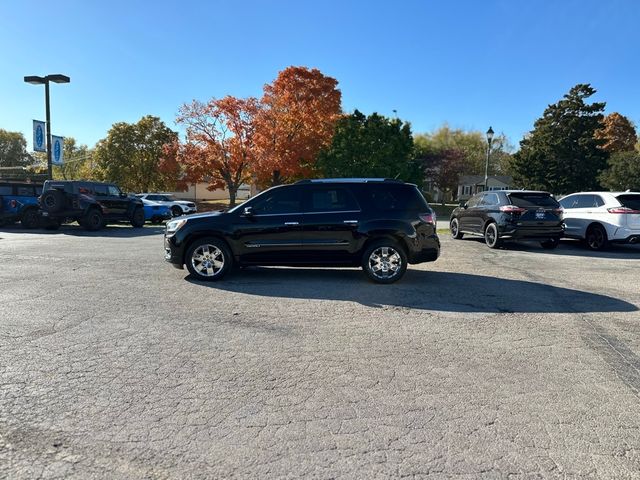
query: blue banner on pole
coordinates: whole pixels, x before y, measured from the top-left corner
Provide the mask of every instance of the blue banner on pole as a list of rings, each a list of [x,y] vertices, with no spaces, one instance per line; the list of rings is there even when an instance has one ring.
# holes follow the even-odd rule
[[[46,152],[46,125],[44,121],[33,120],[33,150],[39,152]]]
[[[59,136],[52,136],[52,151],[51,156],[53,165],[62,165],[64,161],[63,154],[64,138]]]

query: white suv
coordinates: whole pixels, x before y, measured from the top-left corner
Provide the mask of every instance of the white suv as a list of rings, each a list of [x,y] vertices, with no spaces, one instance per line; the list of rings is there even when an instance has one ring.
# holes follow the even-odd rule
[[[178,216],[197,212],[197,208],[195,203],[188,201],[179,200],[171,194],[157,193],[143,193],[136,195],[137,197],[155,202],[169,207],[173,216]]]
[[[640,192],[631,192],[586,192],[574,193],[564,197],[559,202],[564,209],[565,237],[581,239],[585,240],[588,247],[593,250],[601,250],[606,248],[609,243],[640,243]]]

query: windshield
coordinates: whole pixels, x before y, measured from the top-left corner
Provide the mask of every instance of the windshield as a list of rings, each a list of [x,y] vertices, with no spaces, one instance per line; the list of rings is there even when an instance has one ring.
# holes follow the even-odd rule
[[[518,207],[525,208],[534,208],[539,207],[554,208],[558,208],[559,206],[558,202],[549,194],[545,193],[521,193],[514,193],[508,194],[512,204]]]
[[[268,189],[263,191],[239,204],[232,208],[227,211],[228,213],[232,213],[244,208],[249,201],[252,201],[262,196],[266,193],[274,187],[272,187]]]
[[[625,194],[617,196],[617,200],[619,201],[622,206],[635,210],[640,210],[640,194]]]

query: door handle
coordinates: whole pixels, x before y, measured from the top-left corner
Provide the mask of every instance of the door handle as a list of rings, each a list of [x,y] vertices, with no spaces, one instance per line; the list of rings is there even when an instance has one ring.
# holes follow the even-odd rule
[[[356,224],[359,222],[356,220],[344,220],[344,222],[342,223],[349,224]]]
[[[288,226],[295,225],[299,225],[299,222],[285,222],[284,225]]]

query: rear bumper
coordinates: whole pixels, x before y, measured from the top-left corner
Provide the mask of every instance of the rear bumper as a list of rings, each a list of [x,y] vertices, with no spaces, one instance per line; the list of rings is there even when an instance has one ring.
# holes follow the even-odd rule
[[[564,232],[564,228],[561,225],[556,227],[537,228],[533,227],[522,228],[515,228],[507,227],[500,229],[499,234],[501,238],[524,239],[529,238],[534,239],[538,238],[542,239],[555,238],[559,238],[563,236]]]
[[[409,246],[408,257],[408,262],[411,264],[416,264],[435,261],[439,258],[440,252],[440,242],[437,234],[433,234],[422,239],[422,241],[418,241],[414,244]]]
[[[617,239],[611,239],[612,244],[613,243],[628,244],[639,244],[640,242],[640,234],[633,234],[626,237],[627,238]]]

